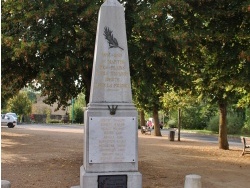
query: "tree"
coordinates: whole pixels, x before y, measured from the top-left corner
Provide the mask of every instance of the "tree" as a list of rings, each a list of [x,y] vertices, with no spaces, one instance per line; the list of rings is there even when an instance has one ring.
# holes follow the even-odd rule
[[[31,87],[41,91],[41,95],[48,98],[44,101],[48,104],[58,103],[58,108],[62,106],[66,107],[70,99],[76,97],[86,87],[86,101],[88,101],[90,86],[95,39],[98,9],[102,1],[93,1],[89,0],[79,1],[49,1],[45,0],[33,1],[26,0],[22,1],[2,1],[2,62],[2,101],[6,100],[12,96],[29,83]]]
[[[188,79],[181,73],[179,57],[177,56],[181,55],[181,48],[182,42],[179,36],[180,32],[176,32],[183,21],[182,17],[185,13],[186,8],[184,3],[177,1],[170,0],[168,1],[162,1],[158,0],[153,2],[146,2],[144,7],[136,16],[136,22],[133,30],[134,42],[138,50],[134,50],[135,56],[134,63],[132,66],[132,73],[135,101],[140,104],[141,108],[147,111],[153,111],[153,115],[156,126],[154,135],[161,136],[159,124],[158,112],[162,107],[162,103],[160,99],[163,95],[163,94],[169,90],[170,86],[177,87],[185,87],[189,84],[185,84]],[[176,25],[173,24],[173,17],[171,16],[175,7],[175,19]],[[140,54],[139,56],[135,54]]]
[[[29,99],[27,93],[28,92],[20,91],[17,95],[10,99],[7,103],[7,107],[8,111],[17,113],[19,115],[29,115],[31,113],[32,107],[32,103]]]
[[[249,0],[218,1],[210,0],[208,1],[187,1],[190,7],[189,11],[190,17],[186,21],[188,26],[187,31],[190,35],[186,39],[187,45],[183,50],[186,55],[190,63],[190,73],[192,73],[195,88],[199,93],[201,98],[205,97],[210,100],[211,103],[217,103],[219,108],[220,115],[219,130],[219,149],[229,149],[229,145],[227,139],[227,132],[226,123],[227,107],[228,103],[238,99],[239,87],[249,92],[249,51],[250,53],[249,36],[250,25],[249,21],[250,17],[249,12]],[[243,80],[248,82],[242,82]]]
[[[212,104],[217,103],[219,107],[221,115],[219,141],[219,147],[222,149],[228,149],[226,126],[226,109],[227,103],[237,100],[239,96],[238,94],[240,90],[247,92],[249,91],[249,54],[249,1],[216,1],[212,0],[206,1],[171,1],[159,0],[153,3],[147,3],[147,8],[138,13],[136,24],[133,29],[136,43],[139,50],[135,52],[142,55],[137,57],[133,74],[135,87],[138,93],[139,103],[144,104],[152,104],[151,110],[155,104],[159,104],[158,99],[164,91],[166,92],[169,86],[182,89],[189,88],[198,92],[200,98],[204,98]],[[147,91],[147,86],[152,92]]]

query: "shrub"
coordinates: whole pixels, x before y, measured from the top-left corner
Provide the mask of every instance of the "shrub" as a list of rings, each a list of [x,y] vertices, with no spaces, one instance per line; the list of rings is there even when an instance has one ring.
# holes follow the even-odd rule
[[[250,124],[245,123],[241,130],[242,133],[245,134],[250,134]]]
[[[199,129],[201,130],[208,126],[207,125],[208,120],[213,113],[213,109],[208,107],[205,107],[201,105],[194,105],[192,106],[191,106],[181,109],[181,127],[185,129]],[[172,119],[177,119],[178,117],[178,111],[176,110],[172,113],[171,111],[171,115]]]
[[[241,129],[243,126],[243,122],[242,118],[237,116],[236,114],[233,114],[229,116],[228,114],[227,119],[227,133],[230,134],[235,134],[240,133]],[[208,125],[207,129],[213,132],[218,133],[219,131],[219,116],[217,115],[213,117],[212,117],[208,124]]]
[[[208,125],[207,129],[213,132],[218,133],[219,131],[219,116],[217,115],[213,117],[212,117],[208,123]]]
[[[51,116],[51,112],[50,109],[46,109],[46,123],[50,123],[51,119],[50,114]]]
[[[80,93],[76,99],[72,101],[73,103],[70,108],[70,112],[69,117],[70,117],[70,121],[72,121],[76,123],[83,123],[84,119],[84,107],[86,106],[85,97],[85,96],[82,92],[81,95]],[[72,107],[73,109],[73,114],[72,111]]]
[[[83,108],[77,107],[74,109],[74,121],[77,123],[83,123],[83,115],[84,113]]]
[[[244,119],[243,121],[242,117],[240,117],[234,114],[235,115],[231,115],[227,117],[227,122],[228,134],[236,134],[240,133],[242,128],[244,124]]]
[[[61,120],[53,119],[49,119],[51,120],[47,123],[61,123]]]
[[[247,108],[245,114],[246,118],[245,116],[246,119],[244,123],[244,127],[243,125],[241,132],[245,134],[250,134],[250,108]]]
[[[181,126],[186,129],[204,129],[206,127],[206,123],[204,118],[201,113],[201,109],[198,107],[190,107],[183,110],[181,117]]]
[[[173,128],[177,127],[177,123],[176,120],[172,119],[168,121],[167,124],[169,128]]]

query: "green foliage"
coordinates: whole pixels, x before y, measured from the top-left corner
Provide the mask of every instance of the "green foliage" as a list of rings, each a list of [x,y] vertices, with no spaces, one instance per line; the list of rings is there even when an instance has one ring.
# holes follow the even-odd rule
[[[84,121],[83,116],[84,118],[84,108],[86,107],[85,96],[83,93],[80,93],[76,99],[74,100],[73,111],[73,117],[72,116],[72,105],[70,108],[70,115],[69,113],[70,117],[70,118],[72,122],[72,117],[73,119],[73,122],[79,123],[83,123]]]
[[[28,97],[32,103],[36,103],[37,102],[37,98],[35,93],[30,91],[27,92]]]
[[[37,96],[35,92],[34,93],[34,89],[33,91],[30,87],[26,87],[21,90],[24,91],[27,93],[28,97],[32,103],[36,103],[37,101]]]
[[[197,106],[193,107],[191,106],[187,108],[185,108],[182,112],[182,117],[181,124],[182,128],[187,129],[196,129],[200,130],[205,128],[207,126],[206,122],[206,118],[201,114],[201,106]]]
[[[140,1],[138,4],[136,10],[133,14],[133,22],[131,38],[130,37],[129,46],[132,50],[130,50],[131,74],[133,90],[133,98],[138,108],[143,109],[146,111],[151,111],[154,109],[162,109],[162,104],[161,98],[169,89],[173,84],[175,88],[180,85],[184,86],[184,80],[179,68],[179,62],[177,59],[180,52],[180,42],[173,38],[175,25],[171,23],[171,19],[169,19],[169,14],[173,7],[184,12],[185,8],[178,6],[181,4],[174,1]],[[169,4],[174,5],[170,8]]]
[[[176,91],[172,88],[166,94],[165,92],[162,98],[161,96],[161,100],[163,103],[164,108],[168,110],[175,110],[179,108],[183,109],[184,108],[189,106],[195,103],[197,103],[197,97],[192,95],[190,90],[182,90],[180,89]]]
[[[219,131],[219,116],[217,115],[213,117],[212,117],[208,123],[208,125],[207,129],[215,133],[218,133]]]
[[[239,100],[237,104],[238,107],[248,107],[246,106],[250,107],[250,93],[249,93],[245,90],[240,90],[239,92],[243,93],[242,94],[242,96]]]
[[[247,124],[243,124],[245,125],[243,126],[241,132],[244,134],[250,134],[250,125],[248,122]]]
[[[190,48],[186,47],[184,51],[188,56],[192,65],[192,69],[191,69],[196,90],[200,93],[200,97],[205,97],[210,100],[213,104],[223,101],[227,103],[235,100],[239,92],[239,87],[244,88],[249,90],[249,68],[250,70],[249,61],[249,34],[250,26],[249,21],[248,0],[232,0],[230,1],[219,1],[213,2],[207,1],[199,2],[191,1],[189,2],[190,8],[195,14],[194,19],[190,20],[190,29],[195,29],[196,35],[189,36],[192,47]],[[194,62],[194,57],[187,54],[197,54]]]
[[[12,98],[8,100],[7,105],[7,111],[10,112],[14,112],[19,115],[27,115],[31,113],[32,108],[32,104],[28,97],[27,92],[23,91],[20,91],[17,95]]]
[[[232,114],[228,116],[227,117],[227,128],[228,134],[237,134],[241,133],[242,128],[244,124],[244,119],[243,121],[242,117],[237,116],[237,114]],[[213,132],[218,133],[219,129],[219,115],[215,116],[209,121],[207,129]]]
[[[170,128],[176,128],[177,126],[177,121],[174,119],[172,119],[167,122],[167,126]]]
[[[178,118],[177,109],[180,108],[181,110],[181,127],[185,129],[203,129],[207,126],[207,122],[212,115],[213,117],[215,109],[203,101],[199,101],[197,100],[197,96],[195,96],[188,90],[180,90],[176,91],[172,90],[164,94],[165,95],[161,98],[163,102],[164,108],[171,111],[171,116],[173,116],[177,119]]]
[[[50,123],[56,123],[54,124],[58,123],[61,123],[61,120],[53,119],[51,119],[47,122]]]
[[[242,133],[249,134],[250,134],[250,108],[247,108],[246,111],[246,116],[245,120],[244,125],[242,128]]]
[[[84,120],[83,118],[84,112],[82,107],[76,107],[74,110],[74,114],[75,118],[74,116],[74,122],[79,123],[81,123],[82,124]]]
[[[243,118],[236,115],[238,114],[233,114],[235,115],[231,115],[227,117],[227,126],[228,134],[236,134],[241,133],[241,130],[244,124],[244,119],[241,119]]]
[[[72,97],[75,98],[86,87],[87,99],[89,95],[95,39],[96,29],[98,14],[98,10],[102,1],[94,1],[90,0],[78,1],[51,1],[43,0],[35,1],[25,0],[23,1],[2,1],[1,8],[1,16],[2,20],[1,24],[2,52],[1,63],[2,83],[2,101],[6,100],[12,96],[29,83],[35,89],[40,90],[42,95],[47,97],[45,101],[48,104],[58,103],[58,108],[62,106],[64,107],[68,106],[68,102]]]
[[[46,115],[46,123],[50,123],[51,121],[51,116],[50,118],[51,113],[50,109],[46,109],[46,113],[45,111]]]
[[[197,103],[195,104],[190,104],[186,106],[187,107],[181,109],[181,127],[185,129],[192,129],[201,130],[207,127],[208,122],[213,115],[218,111],[208,106],[207,106],[203,103],[199,104]],[[178,110],[176,109],[174,110],[173,108],[170,113],[170,119],[178,119]]]

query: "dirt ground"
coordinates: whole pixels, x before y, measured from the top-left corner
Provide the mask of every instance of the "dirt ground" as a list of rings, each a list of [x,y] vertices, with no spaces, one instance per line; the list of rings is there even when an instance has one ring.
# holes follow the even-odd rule
[[[167,137],[155,137],[151,135],[143,135],[138,131],[139,141],[139,170],[143,176],[143,188],[183,188],[186,174],[196,174],[201,175],[202,183],[202,188],[241,188],[249,186],[250,172],[250,154],[241,157],[241,147],[231,146],[229,151],[218,150],[218,144],[185,140],[170,142]],[[16,127],[12,129],[2,127],[1,132],[1,178],[11,181],[11,188],[67,188],[80,184],[79,174],[81,166],[83,162],[83,132],[66,130],[57,131],[41,130],[29,130]]]

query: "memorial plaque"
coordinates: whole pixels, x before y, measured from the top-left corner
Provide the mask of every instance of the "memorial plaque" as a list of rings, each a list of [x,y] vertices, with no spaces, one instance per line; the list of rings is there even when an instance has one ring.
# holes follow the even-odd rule
[[[127,162],[135,162],[136,154],[136,146],[135,148],[136,139],[134,134],[135,130],[136,122],[137,121],[135,117],[89,117],[89,163],[104,163]]]
[[[127,175],[101,175],[103,176],[98,176],[98,188],[127,188]]]

